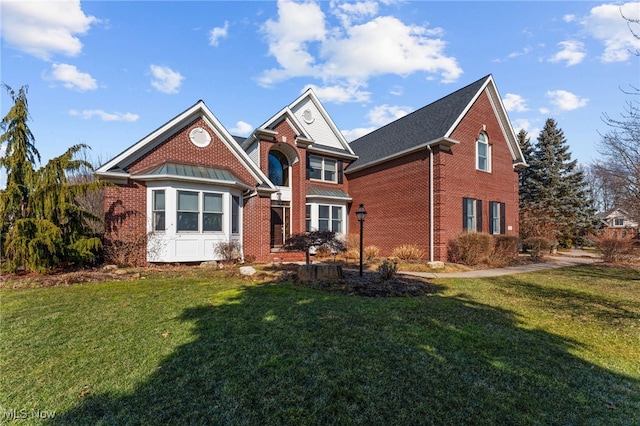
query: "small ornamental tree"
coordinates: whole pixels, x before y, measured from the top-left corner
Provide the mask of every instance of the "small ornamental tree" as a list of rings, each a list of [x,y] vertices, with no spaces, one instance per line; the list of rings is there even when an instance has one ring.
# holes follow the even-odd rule
[[[346,250],[346,247],[344,243],[341,239],[337,238],[335,232],[331,231],[312,231],[310,232],[302,233],[291,235],[285,244],[283,248],[288,251],[304,251],[305,253],[307,266],[311,264],[310,257],[310,249],[314,247],[317,248],[324,246],[328,247],[333,252],[342,252]]]

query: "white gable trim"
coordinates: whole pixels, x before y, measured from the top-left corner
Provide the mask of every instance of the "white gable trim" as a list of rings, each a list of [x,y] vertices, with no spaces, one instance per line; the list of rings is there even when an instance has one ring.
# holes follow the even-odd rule
[[[483,92],[486,92],[495,115],[498,119],[499,124],[506,141],[514,162],[514,166],[527,166],[524,157],[517,141],[516,135],[507,116],[506,109],[498,93],[493,77],[490,75],[482,86],[466,106],[465,108],[445,134],[444,137],[449,138]]]
[[[275,190],[272,184],[266,176],[239,145],[200,99],[196,104],[163,125],[100,167],[96,170],[96,175],[107,177],[113,173],[109,171],[116,167],[125,168],[166,140],[187,124],[199,116],[204,120],[207,125],[219,138],[236,158],[259,183],[265,183]]]

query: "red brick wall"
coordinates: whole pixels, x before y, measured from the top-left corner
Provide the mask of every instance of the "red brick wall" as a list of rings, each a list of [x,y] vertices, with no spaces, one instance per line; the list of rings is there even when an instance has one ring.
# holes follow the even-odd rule
[[[518,179],[512,165],[513,160],[497,119],[486,94],[482,94],[453,132],[452,138],[461,143],[451,148],[451,152],[434,150],[434,211],[435,217],[434,260],[447,260],[447,242],[462,231],[462,197],[483,199],[483,232],[489,232],[489,200],[506,203],[506,225],[513,229],[505,232],[509,235],[518,235]],[[425,251],[425,258],[429,257],[429,153],[426,149],[349,175],[349,191],[353,198],[353,205],[349,217],[351,230],[357,232],[359,224],[355,216],[355,207],[363,202],[368,212],[364,229],[364,245],[378,245],[383,256],[391,255],[392,249],[402,244],[415,244]],[[475,142],[479,133],[483,130],[487,133],[492,150],[491,173],[476,170]]]
[[[228,169],[245,183],[254,186],[257,181],[238,159],[211,130],[212,140],[208,147],[201,148],[194,145],[189,139],[189,132],[195,127],[209,128],[202,119],[198,118],[189,124],[128,167],[127,171],[131,173],[140,172],[165,162],[173,162]],[[114,245],[116,240],[138,238],[142,235],[146,235],[146,186],[141,182],[130,182],[129,185],[108,188],[105,192],[105,206],[107,231],[105,235],[106,245]],[[262,260],[268,259],[269,251],[269,200],[256,196],[245,201],[243,216],[245,253]],[[146,246],[137,249],[131,260],[131,264],[146,264]],[[266,240],[266,253],[263,249],[264,244]]]
[[[427,149],[372,167],[364,171],[348,174],[349,192],[353,199],[353,203],[349,213],[349,221],[350,233],[359,234],[359,223],[355,215],[355,211],[360,203],[364,203],[367,214],[364,225],[363,242],[365,246],[374,245],[378,247],[382,256],[389,256],[394,248],[403,244],[416,244],[428,254],[429,232],[429,155]]]

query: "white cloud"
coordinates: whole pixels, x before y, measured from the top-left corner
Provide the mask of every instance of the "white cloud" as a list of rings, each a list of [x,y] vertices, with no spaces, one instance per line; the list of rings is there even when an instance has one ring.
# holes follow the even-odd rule
[[[252,125],[246,122],[242,121],[238,121],[235,127],[228,130],[232,133],[236,135],[243,136],[247,136],[254,128]]]
[[[58,63],[54,63],[52,66],[52,73],[51,75],[52,79],[62,82],[65,88],[82,92],[92,90],[96,90],[98,86],[96,81],[90,74],[81,72],[73,65]]]
[[[567,111],[574,110],[586,106],[588,102],[588,98],[582,98],[568,91],[562,90],[555,90],[553,91],[548,91],[546,94],[547,97],[551,99],[551,103],[560,110]]]
[[[414,110],[410,107],[404,106],[392,106],[385,104],[383,105],[377,106],[371,109],[368,114],[369,121],[374,125],[380,127],[407,115]]]
[[[551,62],[555,62],[566,61],[566,66],[572,66],[581,63],[586,56],[586,54],[584,51],[584,43],[577,41],[563,41],[557,44],[562,47],[562,50],[557,53],[551,58],[548,60]]]
[[[371,92],[361,90],[361,86],[357,84],[350,84],[347,82],[342,85],[329,86],[319,87],[312,84],[305,86],[304,91],[308,88],[312,88],[320,100],[324,102],[340,103],[351,102],[369,102],[370,98]]]
[[[103,121],[116,121],[135,122],[140,118],[139,115],[131,113],[118,113],[120,112],[109,113],[99,109],[95,110],[82,110],[84,111],[70,110],[69,115],[82,118],[87,120],[96,117],[100,118]]]
[[[209,44],[212,46],[218,46],[220,39],[226,38],[228,34],[229,24],[226,20],[223,27],[216,27],[212,29],[209,33]]]
[[[330,27],[317,3],[309,2],[299,4],[286,0],[279,0],[278,5],[278,19],[266,21],[265,31],[269,45],[269,52],[278,62],[279,67],[266,70],[260,76],[259,83],[265,87],[283,80],[294,77],[321,78],[332,87],[365,87],[370,77],[386,74],[408,75],[421,71],[427,73],[429,78],[436,74],[444,82],[453,82],[463,73],[455,58],[444,54],[446,42],[440,38],[443,32],[441,28],[429,28],[425,26],[407,25],[395,17],[381,16],[366,20],[377,12],[377,6],[371,2],[349,3],[331,3],[337,7],[336,13],[340,16],[341,26]],[[351,25],[355,21],[366,21],[355,25]],[[358,91],[354,91],[357,96],[362,94]]]
[[[152,77],[151,85],[160,92],[170,94],[178,93],[178,90],[181,85],[184,78],[179,72],[174,71],[168,67],[155,65],[153,64],[149,67],[153,78]]]
[[[343,135],[348,142],[351,142],[377,129],[377,127],[371,126],[373,127],[359,128],[358,128],[350,130],[343,130],[341,131]]]
[[[569,23],[575,21],[576,17],[576,15],[571,14],[567,14],[563,16],[563,21]]]
[[[511,112],[512,111],[523,112],[528,110],[526,104],[526,100],[522,96],[515,94],[507,93],[503,99],[503,103],[507,111]]]
[[[56,1],[2,1],[1,27],[2,37],[8,44],[17,49],[44,60],[49,60],[53,54],[59,53],[68,56],[76,56],[82,51],[82,44],[77,36],[86,34],[92,24],[98,21],[95,17],[86,14],[81,10],[80,0],[60,0]]]
[[[361,21],[378,13],[378,2],[368,1],[356,2],[347,2],[331,1],[330,6],[329,5],[331,11],[341,22],[344,27],[348,27],[351,26],[353,21]]]
[[[609,4],[605,4],[592,8],[589,15],[585,18],[581,22],[586,32],[596,39],[601,40],[604,44],[604,51],[601,57],[602,62],[620,62],[625,61],[631,57],[633,52],[640,50],[640,39],[636,38],[630,30],[627,22],[622,15],[628,18],[638,19],[640,15],[640,2],[629,2],[622,5]],[[640,29],[640,25],[636,24],[633,28],[638,33]]]

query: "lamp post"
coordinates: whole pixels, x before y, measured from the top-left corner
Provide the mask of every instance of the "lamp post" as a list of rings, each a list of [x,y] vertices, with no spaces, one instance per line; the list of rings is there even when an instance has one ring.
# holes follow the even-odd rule
[[[363,204],[361,203],[356,211],[356,215],[358,220],[360,224],[360,254],[359,275],[362,276],[363,274],[363,226],[365,218],[367,213],[365,209]]]

